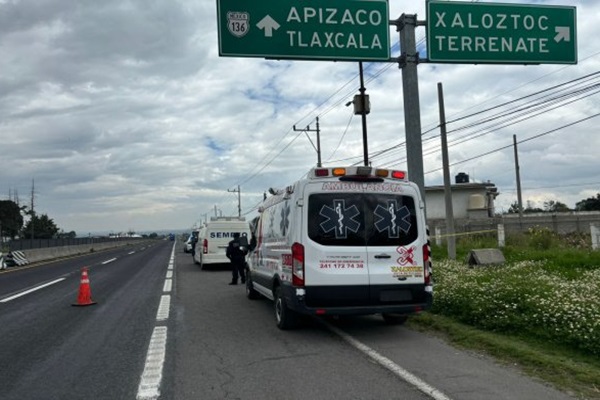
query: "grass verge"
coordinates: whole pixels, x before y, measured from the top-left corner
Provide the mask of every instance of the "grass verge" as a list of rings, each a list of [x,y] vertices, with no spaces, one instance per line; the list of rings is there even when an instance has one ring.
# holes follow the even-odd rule
[[[535,340],[531,338],[514,336],[479,330],[455,321],[448,317],[431,313],[425,313],[408,319],[408,324],[411,328],[423,331],[433,332],[447,340],[453,344],[463,348],[482,352],[495,358],[501,363],[518,367],[526,374],[552,384],[556,388],[573,396],[583,399],[600,399],[600,361],[597,357],[584,354],[571,349]]]

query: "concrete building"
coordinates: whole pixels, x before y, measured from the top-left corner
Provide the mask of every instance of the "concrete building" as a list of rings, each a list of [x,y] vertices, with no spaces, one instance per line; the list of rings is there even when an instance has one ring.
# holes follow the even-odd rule
[[[490,218],[494,217],[494,200],[499,194],[495,185],[489,182],[485,183],[473,183],[469,182],[469,175],[465,173],[458,173],[455,178],[455,183],[451,185],[452,200],[454,219],[475,219]],[[444,220],[446,215],[444,185],[438,186],[430,186],[425,188],[425,197],[427,217],[428,220]]]

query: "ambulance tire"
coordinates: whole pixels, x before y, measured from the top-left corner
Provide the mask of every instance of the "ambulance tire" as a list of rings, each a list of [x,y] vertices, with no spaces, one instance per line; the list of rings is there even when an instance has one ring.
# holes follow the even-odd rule
[[[246,271],[246,295],[248,299],[253,300],[259,299],[261,297],[260,293],[253,288],[252,283],[252,279],[251,275],[247,269]]]
[[[275,291],[274,302],[274,308],[276,320],[277,327],[282,330],[289,330],[295,328],[297,324],[298,317],[296,313],[288,308],[280,287],[277,287]]]
[[[383,313],[382,315],[384,322],[388,325],[401,325],[405,323],[407,321],[408,317],[405,315],[397,314],[393,314]]]

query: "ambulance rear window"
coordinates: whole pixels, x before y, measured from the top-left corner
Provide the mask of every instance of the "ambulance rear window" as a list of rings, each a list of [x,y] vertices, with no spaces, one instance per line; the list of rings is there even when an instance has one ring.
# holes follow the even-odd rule
[[[340,246],[398,246],[407,245],[415,241],[418,237],[417,217],[414,198],[410,196],[383,194],[344,193],[326,194],[319,193],[309,196],[308,219],[308,234],[311,240],[323,245]]]

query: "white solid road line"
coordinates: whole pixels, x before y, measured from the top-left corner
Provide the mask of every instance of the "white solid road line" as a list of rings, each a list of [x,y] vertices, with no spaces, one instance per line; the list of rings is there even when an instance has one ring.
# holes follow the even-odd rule
[[[399,366],[389,359],[381,355],[366,345],[339,329],[326,322],[323,322],[330,330],[339,336],[345,341],[368,356],[377,363],[413,386],[433,399],[438,400],[452,400],[447,395],[423,381],[408,371]]]
[[[27,290],[9,297],[0,300],[0,303],[5,303],[20,297],[36,291],[46,287],[57,283],[62,281],[66,279],[67,278],[60,278],[55,280],[41,285]]]

